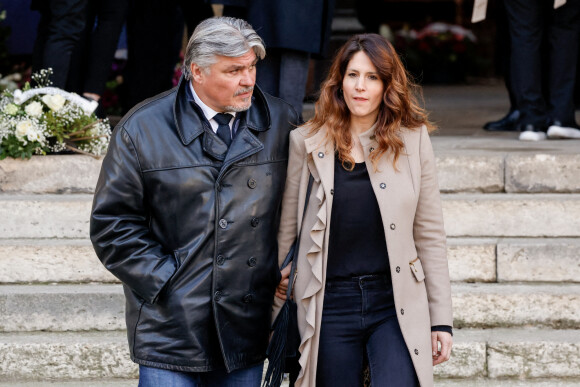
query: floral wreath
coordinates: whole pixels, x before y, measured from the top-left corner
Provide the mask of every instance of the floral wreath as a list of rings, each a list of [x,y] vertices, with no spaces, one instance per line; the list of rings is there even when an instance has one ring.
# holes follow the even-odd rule
[[[93,113],[97,106],[96,101],[88,101],[76,94],[67,92],[61,89],[52,87],[49,78],[52,73],[52,69],[46,69],[32,75],[32,79],[37,86],[33,87],[27,82],[21,90],[5,90],[0,99],[0,160],[7,157],[29,159],[33,154],[44,155],[51,153],[71,152],[89,155],[97,158],[104,153],[108,146],[110,135],[110,125],[108,119],[100,120]]]

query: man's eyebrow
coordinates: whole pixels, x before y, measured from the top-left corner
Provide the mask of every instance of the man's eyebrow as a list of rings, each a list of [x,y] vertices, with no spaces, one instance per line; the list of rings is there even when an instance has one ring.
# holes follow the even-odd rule
[[[229,71],[242,69],[246,67],[249,67],[257,65],[258,59],[255,59],[249,66],[234,64],[230,65],[225,68],[225,71]]]

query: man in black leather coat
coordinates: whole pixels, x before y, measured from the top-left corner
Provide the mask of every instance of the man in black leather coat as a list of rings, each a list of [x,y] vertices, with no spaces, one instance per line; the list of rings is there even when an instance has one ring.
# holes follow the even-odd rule
[[[131,359],[140,365],[140,386],[230,386],[259,386],[269,336],[271,307],[279,276],[276,239],[287,165],[289,131],[299,124],[298,115],[286,102],[263,93],[255,84],[255,63],[266,54],[262,40],[246,21],[230,18],[211,18],[201,23],[190,38],[184,62],[184,76],[177,88],[145,101],[130,111],[115,128],[96,188],[91,219],[91,239],[98,256],[107,269],[123,282],[126,298],[126,318]]]

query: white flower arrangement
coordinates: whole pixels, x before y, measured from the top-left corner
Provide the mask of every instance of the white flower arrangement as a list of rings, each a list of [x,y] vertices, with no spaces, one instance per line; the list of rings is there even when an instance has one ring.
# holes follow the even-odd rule
[[[49,68],[31,76],[37,85],[34,89],[27,83],[22,90],[5,90],[0,99],[0,160],[8,157],[28,159],[34,154],[43,155],[65,151],[70,151],[97,157],[103,154],[108,146],[110,135],[110,127],[108,119],[102,120],[97,118],[93,113],[97,103],[87,101],[77,95],[50,86],[49,76],[53,73]]]

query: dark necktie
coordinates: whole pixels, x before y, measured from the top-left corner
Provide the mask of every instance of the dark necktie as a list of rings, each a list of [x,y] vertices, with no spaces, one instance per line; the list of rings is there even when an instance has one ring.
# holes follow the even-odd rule
[[[219,113],[212,118],[218,123],[217,133],[218,137],[220,137],[229,148],[232,140],[231,135],[231,131],[229,125],[229,123],[233,117],[231,114]]]

